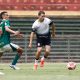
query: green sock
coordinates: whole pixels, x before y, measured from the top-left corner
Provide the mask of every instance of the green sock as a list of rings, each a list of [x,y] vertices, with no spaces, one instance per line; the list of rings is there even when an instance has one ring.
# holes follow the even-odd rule
[[[21,56],[17,53],[14,59],[13,60],[12,65],[16,65],[17,62],[20,57]]]

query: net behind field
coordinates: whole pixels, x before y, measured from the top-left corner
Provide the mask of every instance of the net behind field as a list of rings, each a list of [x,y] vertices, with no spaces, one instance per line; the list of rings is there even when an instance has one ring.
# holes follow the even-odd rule
[[[79,58],[80,52],[80,35],[79,37],[80,33],[80,19],[79,17],[75,17],[75,18],[67,16],[68,17],[57,17],[51,16],[53,17],[49,17],[54,21],[56,28],[56,38],[52,39],[51,42],[51,52],[47,60],[45,61],[50,62],[66,62],[71,61],[80,62],[80,56]],[[36,18],[34,17],[29,18],[29,17],[27,18],[26,16],[25,18],[23,17],[19,18],[21,17],[16,18],[18,17],[11,17],[11,25],[14,30],[18,30],[18,29],[25,35],[23,39],[19,39],[15,37],[13,37],[11,38],[13,43],[20,45],[24,50],[23,54],[20,60],[18,61],[21,63],[26,62],[30,63],[28,62],[34,62],[36,49],[36,44],[35,39],[34,37],[33,44],[33,48],[30,50],[29,51],[28,45],[29,41],[29,37],[31,30],[32,23],[34,22]],[[13,58],[15,54],[16,53],[4,53],[2,57],[1,62],[11,62],[11,61]],[[44,53],[44,50],[43,48],[42,54],[41,57]]]

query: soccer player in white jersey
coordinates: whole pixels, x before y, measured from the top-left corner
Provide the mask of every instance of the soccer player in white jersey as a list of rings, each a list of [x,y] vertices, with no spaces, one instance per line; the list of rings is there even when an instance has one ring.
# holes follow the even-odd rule
[[[16,51],[16,53],[15,57],[12,62],[10,66],[11,68],[15,69],[19,69],[16,65],[17,62],[21,55],[22,55],[23,51],[21,47],[15,44],[11,43],[10,34],[11,33],[15,36],[21,37],[24,35],[20,34],[20,32],[19,31],[15,31],[10,28],[10,25],[9,16],[7,12],[4,11],[0,13],[0,18],[1,16],[2,20],[0,24],[0,58],[4,52],[9,51],[7,52],[12,51]],[[0,73],[1,75],[1,71]]]
[[[52,27],[52,36],[55,37],[55,27],[53,23],[54,22],[49,19],[50,18],[45,17],[45,12],[43,11],[39,11],[38,15],[38,19],[33,23],[32,28],[32,33],[31,31],[30,37],[29,48],[33,47],[32,46],[32,42],[34,34],[35,33],[37,38],[36,42],[37,40],[37,50],[35,59],[34,68],[35,69],[37,69],[38,65],[38,61],[42,50],[43,46],[45,47],[45,51],[44,55],[41,59],[40,62],[40,66],[43,67],[44,66],[44,62],[45,58],[47,58],[50,52],[50,50],[51,46],[50,48],[51,38],[50,27]]]

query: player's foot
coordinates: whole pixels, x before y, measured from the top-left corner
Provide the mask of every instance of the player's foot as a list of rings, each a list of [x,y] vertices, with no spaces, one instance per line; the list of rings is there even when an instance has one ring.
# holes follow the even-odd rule
[[[34,65],[34,70],[37,70],[38,64],[36,62]]]
[[[4,73],[2,72],[0,72],[0,75],[4,75]]]
[[[40,67],[44,67],[44,59],[41,59],[40,63]]]
[[[9,66],[15,70],[20,70],[20,68],[15,65],[11,65]]]

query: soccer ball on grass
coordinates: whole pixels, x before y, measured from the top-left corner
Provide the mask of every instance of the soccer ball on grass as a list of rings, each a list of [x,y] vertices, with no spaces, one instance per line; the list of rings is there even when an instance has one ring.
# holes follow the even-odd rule
[[[68,62],[67,64],[67,68],[70,70],[74,70],[76,67],[76,63],[74,62]]]

